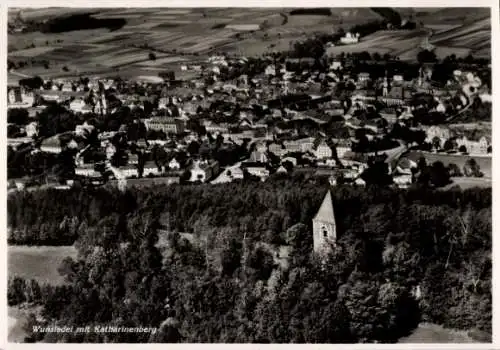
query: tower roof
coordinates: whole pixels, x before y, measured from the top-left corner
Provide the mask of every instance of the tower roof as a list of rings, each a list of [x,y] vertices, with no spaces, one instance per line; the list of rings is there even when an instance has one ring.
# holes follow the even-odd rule
[[[314,220],[325,222],[335,224],[335,219],[332,200],[331,193],[332,192],[328,191],[325,196],[321,205],[315,217],[314,216]]]

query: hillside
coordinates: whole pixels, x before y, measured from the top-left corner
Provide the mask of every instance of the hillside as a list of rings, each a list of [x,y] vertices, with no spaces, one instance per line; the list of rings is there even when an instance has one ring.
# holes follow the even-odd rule
[[[166,69],[180,70],[181,63],[203,59],[208,55],[219,52],[256,56],[275,51],[287,51],[296,42],[310,37],[318,32],[327,33],[340,29],[349,30],[352,26],[392,17],[409,17],[416,21],[421,21],[435,33],[430,42],[437,46],[436,53],[440,58],[454,53],[458,56],[465,56],[471,53],[478,56],[488,56],[490,52],[490,27],[487,9],[442,8],[432,9],[410,8],[329,8],[331,15],[311,14],[306,13],[291,15],[292,8],[248,8],[243,11],[238,8],[181,8],[110,8],[104,9],[92,9],[95,26],[103,24],[103,27],[68,32],[58,27],[59,33],[17,32],[8,34],[8,59],[17,62],[22,62],[25,66],[16,70],[23,74],[55,77],[85,74],[115,75],[118,70],[125,77],[157,75],[159,71]],[[389,32],[381,31],[361,39],[360,44],[330,48],[329,53],[366,51],[393,54],[404,60],[415,60],[419,44],[426,34],[422,32]],[[88,9],[69,8],[24,9],[19,17],[24,21],[37,20],[53,20],[59,16],[65,17],[85,13]],[[117,30],[108,30],[104,24],[110,21],[125,21],[123,27]],[[19,11],[13,8],[9,12],[9,23],[17,22]],[[149,52],[154,52],[157,60],[149,60]]]

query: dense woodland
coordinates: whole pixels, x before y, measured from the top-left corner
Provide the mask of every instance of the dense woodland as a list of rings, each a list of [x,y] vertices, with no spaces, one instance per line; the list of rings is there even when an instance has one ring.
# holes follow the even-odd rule
[[[8,297],[10,306],[26,301],[44,305],[43,315],[47,324],[84,325],[163,326],[157,335],[142,334],[31,334],[28,340],[88,342],[285,342],[312,343],[393,342],[410,332],[422,320],[462,329],[478,329],[491,334],[491,189],[479,189],[439,191],[423,188],[400,190],[391,188],[338,186],[332,189],[338,229],[338,246],[323,265],[312,255],[311,221],[329,187],[327,182],[301,176],[291,178],[275,177],[265,182],[237,182],[218,186],[200,185],[157,187],[149,189],[130,189],[122,193],[114,189],[20,192],[8,197],[9,241],[20,239],[18,235],[51,234],[55,231],[62,240],[76,239],[79,256],[76,262],[68,258],[59,269],[69,284],[56,288],[18,279],[10,279]],[[175,232],[192,232],[196,239],[191,243],[175,233],[167,238],[168,253],[162,252],[158,244],[160,229]],[[280,264],[273,257],[273,247],[289,246],[288,266]],[[412,292],[416,286],[420,286],[421,296]],[[28,327],[36,321],[31,317]]]
[[[44,22],[34,21],[25,21],[23,32],[32,32],[39,31],[43,33],[59,33],[80,30],[96,29],[101,28],[106,28],[110,30],[117,30],[123,27],[128,22],[123,18],[96,18],[92,17],[92,13],[87,13],[85,14],[74,14],[66,16],[61,16],[50,19]]]

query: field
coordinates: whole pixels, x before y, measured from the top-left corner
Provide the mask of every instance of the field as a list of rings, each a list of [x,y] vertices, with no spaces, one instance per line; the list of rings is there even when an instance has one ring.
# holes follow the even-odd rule
[[[481,157],[475,156],[473,157],[465,155],[443,154],[432,153],[428,152],[423,152],[413,151],[408,154],[408,157],[417,162],[420,156],[424,156],[427,162],[427,164],[431,164],[437,161],[440,161],[446,166],[453,163],[457,165],[462,170],[466,162],[470,158],[475,159],[481,170],[484,174],[484,180],[492,178],[492,156],[487,156]]]
[[[8,246],[8,270],[9,276],[19,276],[28,279],[34,279],[41,283],[60,284],[64,282],[62,276],[59,275],[58,268],[63,259],[69,256],[76,257],[76,249],[72,246],[62,246],[58,247],[50,246],[39,246],[35,247],[25,246]]]
[[[433,324],[426,323],[422,323],[412,334],[407,337],[400,339],[398,343],[477,343],[474,339],[470,338],[465,331],[458,331],[447,329],[437,325]]]
[[[485,178],[479,178],[459,177],[455,177],[451,179],[453,183],[443,188],[443,190],[446,190],[453,187],[457,185],[463,190],[476,187],[485,188],[490,188],[492,187],[492,183],[491,179]]]
[[[455,27],[449,30],[442,31],[432,36],[431,43],[439,48],[443,47],[447,47],[451,49],[450,51],[455,50],[459,51],[460,49],[469,51],[474,55],[475,53],[477,56],[480,51],[481,55],[489,54],[491,47],[491,26],[490,19],[486,18],[463,26]],[[455,55],[459,56],[458,51]]]
[[[92,9],[95,18],[124,18],[127,24],[114,32],[104,28],[63,33],[17,33],[8,35],[8,57],[13,60],[38,61],[46,60],[50,62],[48,70],[36,63],[20,69],[21,73],[46,77],[74,76],[81,74],[101,73],[116,74],[117,67],[123,70],[151,68],[179,70],[179,62],[205,58],[210,54],[220,52],[237,53],[253,56],[259,56],[268,52],[288,50],[297,41],[311,36],[317,32],[331,32],[341,28],[347,30],[354,25],[381,19],[380,15],[368,8],[331,8],[331,15],[291,15],[288,8],[247,8],[243,10],[236,8],[115,8],[111,9]],[[477,55],[489,55],[490,47],[488,10],[480,9],[424,9],[409,8],[397,10],[403,15],[412,15],[417,20],[421,20],[435,32],[430,41],[437,46],[438,57],[454,53],[458,56],[464,56],[470,53]],[[381,31],[361,39],[360,44],[328,48],[330,54],[365,51],[394,54],[404,60],[415,60],[420,43],[426,35],[426,31],[400,32]],[[31,9],[22,11],[22,18],[35,19],[88,11],[84,9],[49,8],[37,10]],[[237,28],[249,28],[253,25],[263,28],[243,33]],[[12,20],[17,16],[18,10],[11,9],[8,16]],[[158,60],[149,60],[149,52],[154,52]],[[63,67],[67,67],[69,72],[63,71]]]
[[[358,52],[367,51],[371,53],[379,52],[381,55],[387,53],[400,57],[400,59],[416,59],[416,49],[421,43],[423,39],[427,35],[425,31],[421,30],[416,30],[414,31],[380,31],[362,38],[358,44],[337,46],[328,48],[327,52],[330,55],[337,55],[343,52]],[[409,55],[408,52],[412,52],[415,51],[414,55]]]

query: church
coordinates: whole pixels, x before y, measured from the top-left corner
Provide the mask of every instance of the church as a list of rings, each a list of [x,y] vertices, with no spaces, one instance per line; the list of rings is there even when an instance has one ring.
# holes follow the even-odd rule
[[[317,254],[322,255],[328,252],[335,244],[337,235],[336,234],[336,224],[331,194],[330,189],[326,194],[320,207],[317,213],[313,219],[313,242],[314,252]]]

